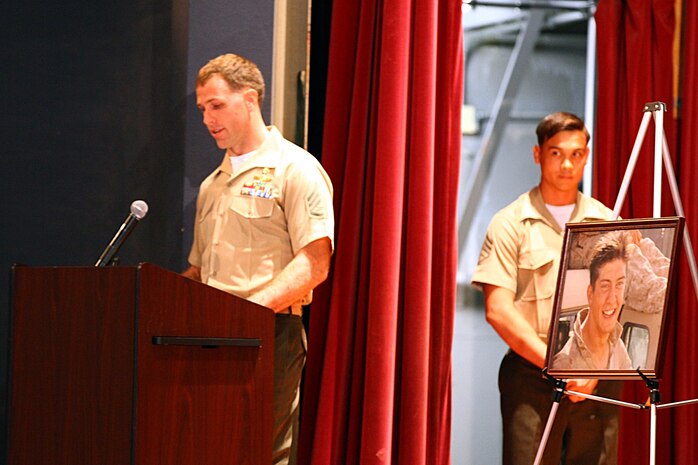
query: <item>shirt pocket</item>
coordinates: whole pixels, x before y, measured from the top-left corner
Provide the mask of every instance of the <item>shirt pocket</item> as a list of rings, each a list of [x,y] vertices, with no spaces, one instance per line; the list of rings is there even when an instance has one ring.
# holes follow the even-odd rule
[[[518,308],[534,328],[539,336],[543,338],[547,337],[553,305],[553,298],[555,290],[557,270],[558,253],[550,249],[541,249],[522,253],[519,258],[519,279],[518,283],[519,297]]]
[[[556,261],[558,255],[554,250],[548,249],[543,249],[524,252],[519,256],[519,280],[518,285],[519,293],[519,297],[522,301],[531,302],[551,298],[555,291],[556,276],[557,272]]]
[[[230,207],[234,212],[243,217],[248,219],[267,218],[272,217],[275,201],[275,200],[261,197],[247,196],[235,196]]]

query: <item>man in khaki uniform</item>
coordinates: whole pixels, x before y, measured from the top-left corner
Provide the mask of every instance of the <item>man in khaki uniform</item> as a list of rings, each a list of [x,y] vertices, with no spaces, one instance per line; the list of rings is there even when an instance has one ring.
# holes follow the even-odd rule
[[[304,150],[284,139],[276,128],[265,126],[260,109],[264,94],[264,79],[255,64],[238,55],[226,54],[213,59],[199,71],[196,91],[198,107],[202,113],[203,122],[225,155],[219,167],[212,172],[201,185],[198,199],[193,243],[189,258],[190,266],[183,275],[270,308],[277,313],[274,388],[273,464],[293,463],[298,425],[300,379],[305,360],[306,337],[301,318],[301,306],[310,302],[313,289],[327,277],[333,245],[332,185],[328,176],[317,160]]]
[[[587,159],[589,134],[580,118],[568,113],[554,113],[542,119],[536,130],[539,144],[533,147],[533,160],[541,167],[541,180],[537,186],[497,213],[491,222],[472,281],[485,292],[486,319],[510,347],[500,367],[499,382],[503,428],[503,464],[528,465],[533,464],[552,403],[553,387],[542,375],[547,349],[547,337],[552,311],[565,223],[610,219],[613,212],[599,202],[580,193],[578,189]],[[560,404],[543,459],[544,464],[616,464],[618,415],[617,407],[568,396]],[[570,380],[567,385],[569,390],[613,397],[620,392],[619,382],[588,380]]]

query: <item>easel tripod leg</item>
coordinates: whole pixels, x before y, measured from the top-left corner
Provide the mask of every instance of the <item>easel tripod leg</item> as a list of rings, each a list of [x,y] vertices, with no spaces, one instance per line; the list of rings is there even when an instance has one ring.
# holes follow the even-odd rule
[[[534,463],[534,465],[540,465],[550,433],[552,429],[557,411],[559,407],[559,401],[555,401],[552,406],[548,418],[541,440]]]
[[[537,453],[534,463],[534,465],[540,465],[552,428],[559,405],[564,395],[567,383],[567,381],[563,379],[557,379],[551,376],[547,372],[547,366],[543,371],[544,376],[548,378],[554,385],[553,398],[553,402]]]
[[[662,153],[664,161],[665,170],[669,184],[676,213],[680,216],[685,217],[683,206],[673,166],[666,136],[664,135],[662,140],[663,144],[663,149]],[[698,299],[698,266],[697,266],[693,248],[689,233],[688,227],[684,226],[683,242],[693,283],[694,291]]]

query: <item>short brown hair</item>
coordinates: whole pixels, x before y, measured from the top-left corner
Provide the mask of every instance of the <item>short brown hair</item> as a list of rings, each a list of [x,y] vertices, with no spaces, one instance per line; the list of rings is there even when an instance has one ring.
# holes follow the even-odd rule
[[[594,246],[592,250],[592,256],[589,269],[590,273],[590,283],[593,289],[598,278],[600,268],[604,265],[612,261],[619,259],[627,263],[627,258],[625,244],[625,237],[623,231],[614,231],[601,236],[598,241]]]
[[[541,120],[536,128],[536,132],[538,140],[538,146],[541,147],[549,139],[559,132],[566,131],[581,131],[585,134],[587,144],[589,141],[590,135],[581,118],[571,113],[563,112],[556,112],[548,115]]]
[[[258,103],[261,108],[264,99],[265,87],[264,79],[256,64],[249,60],[241,56],[231,53],[218,56],[211,60],[199,70],[196,82],[197,86],[202,86],[214,75],[220,75],[228,84],[232,90],[242,90],[246,88],[250,88],[256,91],[258,96]]]

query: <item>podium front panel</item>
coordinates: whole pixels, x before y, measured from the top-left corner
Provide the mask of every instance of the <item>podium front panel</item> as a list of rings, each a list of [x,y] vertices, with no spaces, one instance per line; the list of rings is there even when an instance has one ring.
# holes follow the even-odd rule
[[[181,277],[159,273],[145,265],[140,272],[140,285],[138,353],[138,397],[136,449],[137,463],[183,465],[198,463],[210,465],[254,465],[271,463],[274,317],[270,310],[188,280],[181,282]],[[153,338],[168,338],[166,344],[158,344]]]
[[[134,320],[135,298],[133,292],[122,292],[135,287],[135,273],[133,269],[55,268],[16,267],[13,273],[13,299],[10,338],[10,378],[8,463],[12,465],[64,465],[87,464],[121,465],[131,463],[131,427],[133,423],[133,406]]]
[[[16,267],[13,271],[10,339],[9,418],[8,465],[71,465],[88,464],[113,465],[271,464],[274,330],[274,312],[157,267],[145,264],[138,267],[46,267]]]

